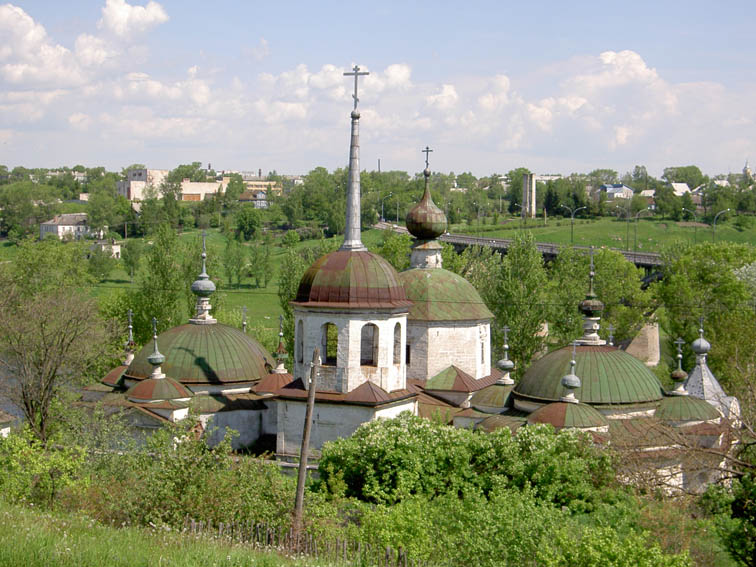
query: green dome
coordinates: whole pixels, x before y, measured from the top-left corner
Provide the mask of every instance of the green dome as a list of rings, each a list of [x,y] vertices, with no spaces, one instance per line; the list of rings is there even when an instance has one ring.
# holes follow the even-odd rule
[[[413,302],[408,315],[408,320],[433,321],[476,320],[491,319],[493,316],[473,286],[466,279],[450,271],[439,268],[415,268],[399,273],[399,279],[404,288],[407,298]]]
[[[581,380],[581,387],[575,389],[575,396],[583,403],[594,405],[637,404],[659,401],[662,397],[661,385],[655,375],[639,360],[626,352],[610,346],[577,346],[575,356],[576,364],[575,373]],[[539,359],[530,366],[519,383],[515,387],[513,394],[515,398],[542,403],[557,402],[564,395],[565,390],[561,382],[562,377],[568,369],[572,355],[572,347],[566,347],[550,353]]]
[[[608,427],[608,420],[594,408],[584,403],[555,402],[547,405],[540,408],[529,415],[527,419],[527,424],[549,424],[557,429],[568,428],[589,428]]]
[[[397,272],[389,262],[377,254],[365,251],[339,250],[322,256],[310,266],[301,279],[294,304],[310,307],[337,307],[406,309],[410,304],[399,281]]]
[[[704,400],[690,395],[672,395],[664,398],[655,412],[654,416],[663,421],[675,422],[696,421],[709,421],[719,419],[721,416],[717,410],[710,404]]]
[[[161,366],[162,371],[169,377],[186,384],[219,384],[251,382],[259,380],[267,375],[271,362],[267,353],[256,341],[238,329],[223,324],[184,324],[165,331],[157,338],[165,360]],[[147,360],[153,349],[151,342],[139,351],[125,373],[125,377],[140,380],[148,378],[153,369]]]

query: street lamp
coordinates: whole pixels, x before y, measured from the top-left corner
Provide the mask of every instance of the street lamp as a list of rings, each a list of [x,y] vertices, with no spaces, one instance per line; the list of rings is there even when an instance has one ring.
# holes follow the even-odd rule
[[[650,207],[645,208],[647,209],[643,209],[637,212],[635,216],[635,224],[634,229],[635,227],[634,236],[634,253],[637,253],[637,233],[638,221],[640,214],[644,213],[645,212],[650,212]]]
[[[698,218],[695,212],[683,207],[681,211],[686,212],[692,215],[694,219],[694,245],[697,244],[697,232]]]
[[[574,244],[574,219],[575,215],[578,211],[588,208],[584,206],[572,209],[566,205],[562,204],[559,206],[563,207],[569,211],[571,216],[571,246],[575,245]]]
[[[385,221],[384,214],[384,202],[385,200],[393,195],[391,192],[385,196],[381,199],[381,222]]]
[[[522,208],[520,204],[516,203],[513,203],[509,206],[515,208],[516,207],[520,209],[521,212],[522,210]],[[521,229],[522,229],[523,224],[523,220],[521,215],[520,219]]]
[[[713,228],[712,237],[714,243],[716,240],[716,225],[718,217],[722,214],[728,212],[732,209],[728,208],[727,209],[720,211],[715,215],[713,223]]]
[[[621,207],[618,204],[614,207],[620,212],[622,212],[626,220],[626,250],[629,251],[629,229],[630,213],[629,209]]]

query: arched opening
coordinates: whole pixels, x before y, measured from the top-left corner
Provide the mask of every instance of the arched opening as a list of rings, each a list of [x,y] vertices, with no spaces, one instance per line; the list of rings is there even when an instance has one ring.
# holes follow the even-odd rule
[[[364,366],[377,366],[378,355],[379,333],[378,327],[374,324],[368,323],[362,327],[361,334],[360,364]]]
[[[399,365],[401,362],[401,324],[397,322],[394,328],[393,356],[393,364]]]
[[[335,366],[337,362],[338,344],[338,329],[334,323],[324,323],[321,328],[321,357],[323,365]]]
[[[303,322],[300,320],[297,325],[296,334],[296,339],[295,348],[296,352],[297,362],[302,363],[304,358],[303,349]]]

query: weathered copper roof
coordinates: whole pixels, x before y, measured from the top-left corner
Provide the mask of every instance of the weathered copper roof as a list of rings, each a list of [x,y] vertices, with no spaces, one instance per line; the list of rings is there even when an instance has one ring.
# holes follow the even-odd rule
[[[705,400],[688,395],[686,396],[669,396],[664,398],[655,412],[654,417],[661,420],[671,422],[696,421],[705,421],[716,420],[721,417],[720,413],[710,404]]]
[[[102,383],[111,387],[117,387],[122,385],[122,379],[125,372],[128,366],[124,365],[120,365],[110,370],[106,375],[101,381]]]
[[[180,383],[170,378],[150,378],[137,383],[127,390],[126,395],[130,401],[147,401],[170,400],[189,398],[193,395],[187,388]]]
[[[501,384],[495,383],[478,391],[471,397],[470,402],[473,408],[482,411],[490,413],[499,412],[505,409],[508,404],[510,394],[513,388],[512,384]]]
[[[610,346],[577,346],[576,351],[576,363],[575,374],[580,377],[581,386],[575,390],[576,397],[583,403],[594,405],[634,404],[653,402],[661,399],[662,395],[661,385],[656,377],[642,362],[626,352]],[[513,391],[514,398],[527,398],[540,402],[557,402],[564,394],[564,388],[561,383],[562,376],[567,372],[572,355],[572,347],[566,347],[547,354],[532,364]]]
[[[406,225],[409,232],[418,239],[434,239],[442,235],[446,231],[447,225],[447,219],[444,213],[433,201],[426,183],[425,190],[421,200],[416,206],[411,209],[406,218]]]
[[[529,415],[527,419],[528,424],[543,423],[553,425],[556,429],[567,428],[589,428],[604,427],[608,426],[608,421],[602,414],[592,407],[582,403],[556,402],[546,405],[538,409]]]
[[[488,432],[505,427],[510,429],[510,431],[514,432],[520,427],[525,424],[526,418],[522,417],[503,414],[501,415],[493,415],[486,418],[476,424],[475,429],[479,429]]]
[[[368,406],[376,406],[394,402],[414,397],[415,393],[407,389],[398,390],[387,392],[374,384],[368,382],[348,393],[344,393],[328,391],[316,391],[315,397],[316,402],[338,403]],[[304,387],[301,379],[297,379],[275,392],[278,398],[306,400],[308,393]]]
[[[451,391],[458,392],[474,392],[486,387],[494,383],[498,380],[499,376],[495,375],[490,375],[480,379],[476,379],[470,375],[453,365],[451,365],[434,376],[427,381],[424,386],[425,390]]]
[[[408,320],[432,321],[486,320],[494,317],[473,286],[461,276],[447,270],[439,268],[415,268],[399,273],[399,279],[404,288],[407,297],[413,304],[409,309]]]
[[[300,283],[294,304],[310,307],[340,307],[406,309],[411,305],[400,282],[396,271],[387,260],[376,254],[365,251],[338,250],[321,257],[306,271]]]
[[[279,373],[281,374],[271,373],[266,376],[251,389],[257,394],[266,393],[274,393],[293,381],[294,379],[290,373]]]
[[[216,413],[229,411],[246,410],[262,410],[267,408],[262,397],[252,394],[240,394],[238,395],[199,395],[192,398],[190,405],[193,410],[199,413]]]
[[[164,332],[158,337],[160,348],[166,359],[161,370],[168,376],[186,384],[220,384],[258,381],[266,376],[271,362],[267,353],[255,340],[236,328],[220,324],[204,325],[186,324],[175,327]],[[147,378],[153,369],[146,358],[152,353],[153,345],[148,345],[139,351],[125,373],[126,377],[139,380]]]

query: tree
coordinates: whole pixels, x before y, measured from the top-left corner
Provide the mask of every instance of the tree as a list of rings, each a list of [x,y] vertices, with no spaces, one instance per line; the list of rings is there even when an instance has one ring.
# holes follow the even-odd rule
[[[230,288],[235,281],[237,289],[240,285],[241,279],[245,269],[243,252],[241,246],[237,240],[233,238],[227,238],[222,259],[224,269],[228,282]]]
[[[662,217],[662,218],[667,217],[671,218],[675,215],[680,213],[681,207],[683,206],[680,198],[675,195],[671,185],[665,185],[656,189],[654,196],[654,200],[656,205],[656,209]],[[690,199],[689,193],[685,193],[688,197]],[[696,210],[693,208],[689,208],[689,210]]]
[[[603,185],[613,184],[618,182],[618,175],[617,171],[610,169],[596,169],[587,174],[589,184],[595,189]]]
[[[665,168],[662,177],[664,179],[669,183],[675,182],[678,183],[686,183],[691,190],[703,184],[709,180],[696,165],[686,166],[669,167]]]
[[[400,234],[390,230],[385,230],[383,233],[383,241],[378,253],[384,258],[389,261],[398,272],[406,270],[409,266],[409,259],[411,248],[412,240],[410,236],[406,234]]]
[[[287,350],[290,354],[294,352],[294,322],[293,309],[290,303],[295,299],[300,282],[305,272],[315,259],[316,256],[309,247],[298,251],[293,248],[288,248],[281,263],[281,269],[279,275],[278,290],[279,304],[284,314],[283,329]]]
[[[253,204],[249,203],[244,205],[236,212],[236,220],[237,230],[245,240],[252,240],[257,238],[262,228],[262,215],[259,209],[255,208]]]
[[[249,253],[250,276],[254,278],[256,287],[261,288],[267,287],[272,275],[271,256],[271,244],[270,239],[267,235],[262,243],[253,243],[250,248]]]
[[[110,246],[96,246],[90,250],[87,267],[88,270],[95,280],[102,282],[111,274],[116,265],[116,261],[112,256],[112,250]]]
[[[531,173],[529,169],[520,167],[509,171],[505,176],[507,187],[506,199],[508,200],[509,204],[508,209],[510,213],[514,213],[520,209],[514,206],[515,204],[522,205],[523,175]]]
[[[144,244],[142,240],[133,238],[126,241],[121,250],[121,258],[125,268],[132,282],[135,274],[137,272],[144,249]]]
[[[229,182],[226,188],[225,195],[225,199],[228,203],[238,201],[239,197],[245,189],[245,187],[242,176],[239,174],[232,174],[230,177]]]

